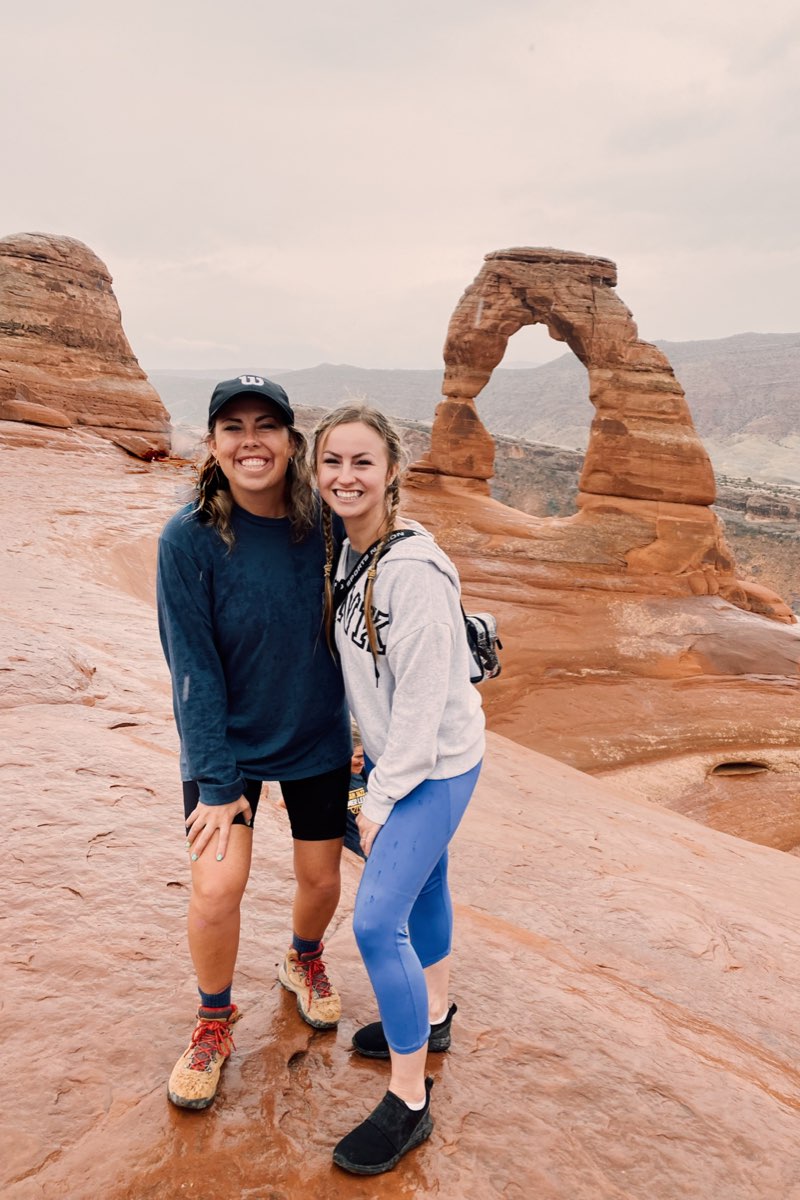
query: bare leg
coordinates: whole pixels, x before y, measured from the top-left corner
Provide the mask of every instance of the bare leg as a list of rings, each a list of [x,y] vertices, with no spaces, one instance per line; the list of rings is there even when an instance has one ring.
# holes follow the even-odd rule
[[[313,941],[321,940],[336,910],[341,891],[340,867],[343,838],[320,841],[306,841],[294,840],[294,868],[297,884],[293,906],[293,932],[304,940]]]
[[[427,1045],[412,1054],[398,1054],[390,1048],[391,1068],[391,1076],[389,1088],[393,1093],[409,1103],[417,1103],[425,1100],[425,1071],[427,1052]],[[439,1019],[447,1012],[449,999],[450,955],[424,970],[429,999],[429,1016]]]
[[[232,825],[226,855],[222,862],[217,862],[211,846],[192,866],[192,889],[188,917],[189,946],[199,986],[204,992],[215,993],[223,990],[232,982],[239,943],[241,901],[249,875],[252,849],[252,830],[242,825]]]
[[[424,973],[427,986],[429,1002],[429,1018],[431,1022],[438,1021],[448,1012],[449,1004],[450,955],[447,956],[431,966],[424,969]]]
[[[398,1054],[390,1048],[391,1066],[391,1074],[389,1090],[406,1102],[413,1104],[421,1102],[425,1099],[425,1069],[427,1053],[427,1044],[412,1054]]]

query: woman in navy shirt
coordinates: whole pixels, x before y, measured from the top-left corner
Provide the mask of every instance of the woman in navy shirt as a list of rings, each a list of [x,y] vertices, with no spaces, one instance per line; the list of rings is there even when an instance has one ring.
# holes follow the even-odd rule
[[[233,1048],[231,1027],[241,1014],[230,996],[239,938],[240,907],[250,870],[253,823],[263,780],[279,780],[292,828],[296,885],[293,907],[293,940],[278,973],[281,984],[296,994],[299,1014],[315,1028],[334,1029],[340,1017],[340,1000],[325,971],[322,939],[339,899],[339,868],[350,777],[350,731],[340,674],[321,636],[322,574],[326,553],[306,458],[306,446],[284,389],[261,376],[247,375],[218,384],[209,407],[208,455],[199,470],[196,500],[171,518],[160,535],[158,559],[158,611],[161,640],[172,677],[174,712],[180,739],[185,818],[192,879],[187,931],[200,997],[196,1029],[169,1079],[168,1098],[180,1107],[205,1108],[213,1102],[222,1066]]]

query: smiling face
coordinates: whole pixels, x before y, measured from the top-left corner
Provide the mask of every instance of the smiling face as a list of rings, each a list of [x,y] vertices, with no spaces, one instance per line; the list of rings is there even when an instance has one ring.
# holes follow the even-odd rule
[[[229,484],[233,500],[241,507],[255,515],[276,517],[286,515],[286,475],[293,446],[291,435],[279,408],[258,396],[244,394],[227,403],[217,417],[209,439],[209,446]]]
[[[379,535],[387,516],[387,488],[397,474],[397,468],[390,465],[386,443],[376,430],[361,421],[333,426],[318,450],[316,468],[319,490],[323,500],[343,519],[351,543],[356,550],[366,549]]]

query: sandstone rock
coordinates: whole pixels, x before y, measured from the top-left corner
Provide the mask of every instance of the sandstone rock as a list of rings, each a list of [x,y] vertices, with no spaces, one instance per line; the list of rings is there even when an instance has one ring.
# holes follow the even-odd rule
[[[800,503],[796,499],[777,496],[773,493],[755,490],[746,499],[746,512],[749,517],[759,520],[776,521],[796,520],[800,514]]]
[[[73,239],[42,234],[22,234],[0,239],[0,420],[29,421],[45,425],[69,424],[86,426],[137,456],[148,458],[169,453],[169,417],[139,365],[124,334],[110,275],[102,262],[83,244]]]
[[[76,701],[86,705],[94,705],[96,698],[91,685],[96,670],[88,660],[83,650],[74,648],[40,631],[34,634],[22,629],[4,617],[0,617],[0,642],[3,648],[0,652],[0,710],[36,704],[51,704],[58,705]]]
[[[0,420],[13,421],[59,428],[71,428],[71,421],[65,414],[47,406],[19,399],[0,403]]]
[[[169,817],[172,775],[143,727],[113,729],[83,709],[84,724],[56,722],[63,783],[49,803],[34,793],[31,825],[14,831],[11,882],[33,896],[25,912],[6,912],[14,965],[10,998],[25,1008],[27,1038],[10,1040],[7,1062],[15,1101],[5,1115],[10,1148],[0,1168],[8,1200],[166,1198],[192,1192],[212,1200],[238,1195],[417,1196],[486,1200],[535,1195],[552,1200],[713,1197],[728,1200],[786,1200],[794,1193],[799,1001],[792,983],[800,966],[800,939],[790,915],[800,876],[799,860],[741,842],[637,800],[492,735],[480,788],[453,845],[451,876],[457,915],[453,993],[460,1007],[451,1055],[432,1059],[434,1134],[390,1179],[361,1185],[330,1167],[330,1148],[386,1088],[385,1065],[354,1059],[348,1045],[357,1024],[377,1016],[348,924],[360,869],[349,857],[344,864],[344,899],[328,942],[328,959],[342,993],[344,1016],[338,1032],[321,1036],[300,1023],[292,1000],[273,980],[286,937],[290,847],[285,817],[264,804],[242,940],[237,995],[244,1013],[215,1107],[202,1114],[173,1112],[166,1101],[164,1079],[191,1026],[192,978],[182,940],[186,870]],[[48,830],[54,798],[70,808],[71,820]],[[511,1080],[527,1102],[499,1104]],[[30,731],[22,744],[27,755],[46,748]],[[92,740],[91,755],[77,755],[75,733]],[[91,981],[94,1002],[87,1011],[81,999]],[[150,719],[164,720],[165,698]]]
[[[452,1052],[434,1064],[434,1137],[378,1188],[382,1196],[437,1195],[446,1200],[621,1200],[796,1200],[800,938],[793,915],[799,890],[800,629],[741,609],[774,606],[774,597],[744,592],[712,513],[700,499],[582,490],[576,516],[537,521],[486,496],[486,439],[477,424],[467,365],[442,417],[461,478],[429,463],[404,488],[404,511],[425,521],[458,562],[467,606],[497,612],[505,645],[503,675],[483,689],[492,731],[479,790],[455,842],[450,864],[458,919],[453,995],[461,1008]],[[353,1059],[348,1047],[354,1028],[377,1015],[349,927],[360,867],[347,858],[341,906],[327,937],[329,962],[343,996],[344,1018],[337,1034],[319,1035],[304,1025],[274,977],[290,931],[291,841],[286,815],[267,802],[260,808],[253,873],[245,907],[236,996],[245,1013],[217,1103],[208,1113],[177,1112],[165,1101],[165,1079],[192,1026],[195,991],[184,931],[188,877],[181,828],[176,739],[153,605],[155,540],[162,521],[183,502],[190,473],[170,463],[137,464],[88,430],[4,422],[4,483],[13,498],[0,533],[0,607],[4,614],[0,740],[8,749],[0,766],[9,816],[0,897],[5,918],[3,1003],[25,1026],[5,1047],[6,1114],[0,1188],[8,1200],[69,1200],[321,1194],[334,1199],[379,1192],[332,1169],[331,1145],[368,1111],[387,1085],[384,1065]],[[612,348],[625,337],[616,326],[604,334]]]
[[[654,346],[640,341],[631,314],[615,294],[616,268],[609,260],[552,249],[519,248],[488,253],[484,267],[461,299],[451,319],[444,350],[445,366],[444,392],[447,397],[475,398],[503,357],[509,337],[525,325],[543,322],[556,340],[565,341],[588,369],[591,400],[596,410],[581,483],[582,491],[644,499],[707,504],[714,499],[714,482],[709,460],[694,430],[683,395],[665,356]],[[440,469],[460,475],[448,466],[446,441],[439,444],[434,426],[431,462]]]
[[[501,360],[510,337],[526,324],[543,323],[555,339],[566,342],[587,369],[595,417],[580,479],[577,516],[537,530],[536,539],[546,543],[550,562],[572,561],[599,586],[673,594],[676,586],[685,596],[723,593],[732,603],[780,621],[794,622],[790,607],[774,593],[741,585],[719,520],[709,507],[716,495],[711,463],[692,423],[683,392],[663,352],[640,339],[632,315],[615,293],[616,266],[606,259],[554,249],[518,248],[487,253],[484,267],[462,296],[451,318],[444,349],[444,401],[436,411],[429,452],[414,466],[421,480],[432,474],[487,482],[493,471],[492,439],[478,418],[474,401]]]
[[[671,757],[667,771],[663,762],[641,763],[594,774],[633,796],[643,796],[712,828],[718,829],[749,841],[800,856],[800,807],[797,802],[799,785],[796,749],[760,744],[749,747],[745,743],[746,729],[742,724],[736,744],[723,753],[721,747],[712,752],[699,745],[691,752]]]
[[[58,428],[70,428],[71,422],[68,416],[60,411],[30,400],[22,386],[16,384],[10,371],[0,365],[0,420],[22,422]]]
[[[431,448],[428,456],[417,465],[417,469],[438,471],[446,462],[448,475],[480,481],[482,494],[489,494],[488,480],[492,474],[494,455],[493,439],[481,422],[472,399],[458,397],[448,398],[436,408],[434,425],[431,435]]]
[[[651,502],[582,495],[579,516],[538,520],[486,498],[475,488],[478,481],[414,472],[404,491],[405,512],[427,524],[453,557],[461,574],[466,608],[496,613],[504,644],[502,675],[481,689],[491,728],[512,739],[585,771],[623,780],[644,768],[642,792],[667,805],[691,804],[698,812],[704,774],[673,778],[672,763],[696,754],[711,762],[793,751],[795,796],[800,793],[800,628],[773,595],[723,595],[725,564],[716,559],[712,512],[703,506],[655,505]],[[762,803],[753,810],[744,792],[731,792],[731,809],[716,816],[720,828],[748,829],[756,840],[790,851],[800,847],[790,776],[769,770],[761,778]],[[676,529],[673,509],[686,512]],[[760,606],[774,619],[745,610]]]
[[[737,585],[745,595],[745,603],[739,605],[754,613],[758,613],[769,618],[791,624],[796,622],[796,618],[790,607],[784,602],[770,589],[752,581],[737,581]],[[725,589],[721,589],[721,594],[728,596]]]
[[[590,531],[581,562],[563,557],[558,522],[538,522],[485,497],[478,481],[431,475],[405,489],[405,510],[423,517],[458,558],[468,603],[498,611],[506,644],[503,675],[484,690],[492,723],[516,736],[491,735],[479,790],[453,845],[451,871],[457,915],[453,994],[460,1007],[451,1055],[432,1062],[434,1137],[386,1180],[361,1184],[331,1168],[330,1147],[386,1089],[386,1065],[354,1059],[348,1046],[355,1027],[378,1016],[349,925],[361,867],[346,858],[342,903],[327,937],[329,963],[344,1000],[339,1032],[320,1035],[304,1025],[274,975],[290,930],[291,840],[286,814],[266,802],[259,811],[253,871],[245,907],[235,996],[245,1012],[216,1105],[205,1114],[170,1109],[164,1082],[193,1025],[194,983],[184,932],[188,886],[169,684],[157,637],[153,596],[155,539],[161,524],[183,501],[191,473],[167,463],[138,464],[107,443],[81,443],[74,431],[29,428],[59,445],[7,446],[0,430],[10,504],[0,532],[0,606],[5,615],[4,644],[25,656],[4,661],[9,706],[0,709],[6,853],[2,875],[4,1012],[25,1020],[4,1048],[6,1100],[0,1186],[4,1200],[168,1200],[185,1194],[220,1200],[237,1195],[438,1196],[445,1200],[645,1200],[795,1200],[800,938],[794,916],[800,876],[798,857],[751,843],[766,838],[765,808],[779,846],[791,841],[798,738],[798,630],[742,611],[714,595],[648,594],[645,574],[611,591],[594,580],[615,578],[621,531],[635,543],[642,526],[634,508],[591,517],[619,527],[605,542]],[[736,816],[745,842],[717,830],[735,782],[712,772],[729,761],[757,758],[769,764]],[[665,794],[679,779],[690,818],[642,800],[655,781],[634,782],[636,769],[657,771]],[[520,745],[523,740],[620,778],[597,780]]]

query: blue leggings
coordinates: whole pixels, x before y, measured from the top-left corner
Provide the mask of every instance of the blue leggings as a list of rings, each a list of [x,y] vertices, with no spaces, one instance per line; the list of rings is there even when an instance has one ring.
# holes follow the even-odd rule
[[[427,779],[395,804],[389,817],[376,838],[364,868],[355,904],[353,924],[355,936],[376,996],[387,1042],[396,1053],[411,1054],[426,1044],[430,1032],[427,989],[423,969],[445,958],[451,950],[453,915],[447,878],[448,844],[459,825],[476,784],[481,766],[479,762],[473,769],[452,779]]]

